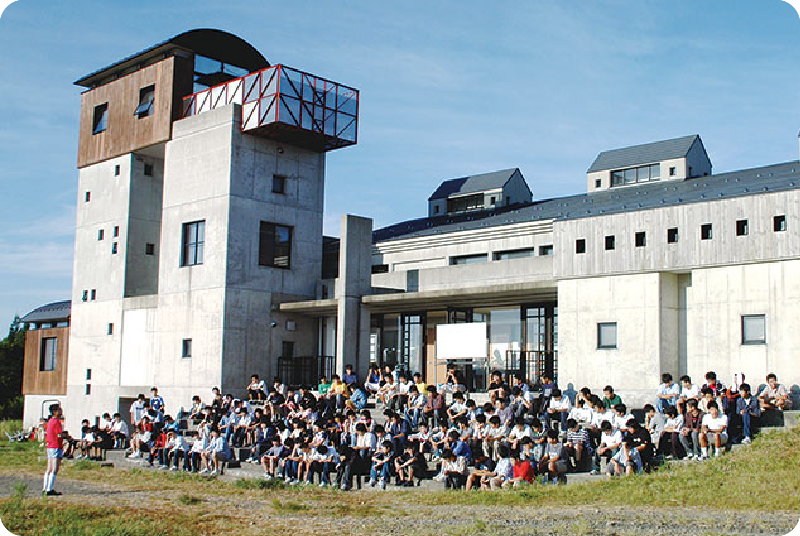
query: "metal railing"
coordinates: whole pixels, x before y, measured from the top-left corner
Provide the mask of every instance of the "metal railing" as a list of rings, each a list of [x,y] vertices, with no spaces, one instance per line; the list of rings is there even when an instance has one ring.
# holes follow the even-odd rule
[[[231,104],[242,105],[241,130],[246,131],[281,125],[310,133],[325,150],[343,147],[357,143],[357,132],[359,101],[359,90],[302,71],[278,64],[190,95],[183,99],[181,117],[185,118]]]
[[[278,376],[284,384],[294,387],[299,387],[303,385],[308,385],[315,389],[321,376],[325,376],[329,381],[331,377],[335,372],[335,356],[294,356],[292,357],[279,357],[277,363],[277,370]]]
[[[557,352],[527,351],[520,351],[508,350],[506,353],[504,374],[508,377],[512,374],[524,377],[529,384],[536,385],[540,385],[542,376],[546,374],[552,379],[556,379],[557,373]]]

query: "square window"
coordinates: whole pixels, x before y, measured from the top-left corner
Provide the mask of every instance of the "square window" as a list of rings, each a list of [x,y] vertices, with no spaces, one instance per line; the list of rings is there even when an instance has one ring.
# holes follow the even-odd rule
[[[286,177],[282,175],[273,174],[272,191],[273,193],[282,194],[286,194]]]
[[[292,237],[292,227],[261,221],[260,226],[259,253],[259,265],[288,269],[290,268]]]
[[[181,266],[191,266],[203,264],[205,221],[192,222],[183,224],[182,247],[182,251]]]
[[[107,129],[108,111],[108,102],[94,107],[93,121],[92,134],[98,134],[105,131]]]
[[[183,339],[182,344],[182,350],[181,354],[182,358],[186,359],[187,358],[191,358],[192,354],[192,339]]]
[[[151,115],[153,111],[153,107],[155,94],[154,84],[140,89],[139,103],[134,113],[140,119]]]
[[[774,232],[781,232],[786,231],[786,219],[785,215],[777,215],[779,216],[774,216],[773,221],[773,228]]]
[[[119,176],[120,174],[120,165],[115,165],[114,176]]]
[[[145,248],[145,254],[150,256],[154,255],[154,244],[152,243],[146,243]]]
[[[669,167],[669,176],[675,176],[676,174],[676,168],[674,167]]]
[[[539,255],[542,256],[548,256],[553,255],[553,245],[542,245],[544,246],[539,246]]]
[[[713,231],[711,223],[701,224],[701,240],[711,240],[713,236]]]
[[[144,175],[147,176],[153,176],[153,164],[149,163],[145,163],[144,166]]]
[[[745,236],[749,234],[748,220],[736,220],[736,236]]]
[[[635,235],[635,247],[645,247],[646,245],[646,233],[644,232],[636,232]]]
[[[82,301],[85,302],[88,300],[88,290],[83,290],[82,295]]]
[[[610,349],[617,348],[617,323],[597,323],[597,349]]]
[[[111,253],[113,254],[117,254],[118,247],[118,243],[117,242],[113,242],[112,244],[112,248]]]
[[[57,361],[57,338],[55,337],[42,338],[40,354],[40,362],[39,371],[51,371],[55,370]]]
[[[114,226],[113,231],[113,237],[115,237],[115,238],[119,236],[119,226]]]
[[[596,179],[595,182],[595,187],[600,189],[602,184],[601,179]]]
[[[615,248],[615,235],[605,236],[605,250],[614,250]]]
[[[92,192],[88,191],[86,192],[85,193],[85,202],[90,202],[91,198],[91,193]]]
[[[669,228],[667,231],[667,242],[670,243],[677,243],[678,241],[678,228]]]
[[[113,335],[114,331],[114,324],[112,323],[108,323],[107,328],[107,335]]]
[[[576,242],[576,254],[584,254],[586,251],[586,243],[585,239],[577,239]]]
[[[766,336],[765,315],[742,315],[741,320],[741,327],[742,335],[741,344],[745,345],[754,344],[766,344]]]
[[[104,230],[99,228],[97,238],[98,241],[102,241],[104,238]]]

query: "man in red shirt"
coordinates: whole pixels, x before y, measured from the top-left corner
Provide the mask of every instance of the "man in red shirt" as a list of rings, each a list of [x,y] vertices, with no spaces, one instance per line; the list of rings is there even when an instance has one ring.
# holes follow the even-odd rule
[[[45,439],[47,454],[47,467],[43,481],[43,494],[50,496],[57,496],[62,494],[54,490],[54,486],[57,474],[60,467],[63,455],[63,440],[70,436],[63,430],[61,421],[62,417],[62,410],[59,404],[51,404],[49,408],[51,414],[46,425]]]

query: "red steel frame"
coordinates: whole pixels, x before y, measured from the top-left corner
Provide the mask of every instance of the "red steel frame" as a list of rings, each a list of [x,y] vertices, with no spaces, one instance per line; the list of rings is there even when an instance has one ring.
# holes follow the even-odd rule
[[[245,131],[254,113],[258,115],[256,128],[273,123],[285,123],[336,141],[329,147],[332,149],[356,144],[358,140],[358,114],[360,106],[360,94],[357,89],[296,69],[279,64],[269,67],[265,68],[211,87],[183,98],[182,118],[198,114],[197,110],[203,108],[210,99],[209,110],[233,101],[237,92],[241,92],[242,117],[241,130]],[[351,91],[355,100],[354,116],[339,109],[339,93],[342,88]],[[295,94],[281,93],[281,74],[292,72],[300,77],[298,89],[287,74],[285,75]],[[335,108],[326,107],[324,102],[319,102],[319,95],[327,97],[329,92],[334,91]],[[294,117],[284,98],[294,99],[299,105],[299,117]],[[339,136],[355,122],[353,141],[345,139]],[[291,121],[281,120],[280,112],[282,102],[291,117]],[[303,89],[306,85],[313,89],[310,102],[304,98]],[[328,120],[334,120],[333,134],[326,134],[325,125]],[[340,129],[337,120],[342,116],[353,119]],[[275,105],[275,117],[274,121],[263,122]],[[262,101],[271,97],[267,111],[261,113]],[[247,102],[255,104],[245,118],[244,106]],[[275,92],[265,95],[275,76]],[[303,126],[304,113],[310,117],[309,127]],[[247,88],[247,81],[257,77],[258,82]],[[317,108],[322,108],[322,116],[319,120],[315,114]],[[252,94],[257,85],[257,94],[253,99]],[[219,90],[218,95],[214,98],[215,90]],[[319,82],[323,83],[322,88],[318,89]],[[198,98],[202,94],[202,101],[198,103]],[[271,71],[267,80],[267,71]],[[230,94],[230,87],[234,88]]]

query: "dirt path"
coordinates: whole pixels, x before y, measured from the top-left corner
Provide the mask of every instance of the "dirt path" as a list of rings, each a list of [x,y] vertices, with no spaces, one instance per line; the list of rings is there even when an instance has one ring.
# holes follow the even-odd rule
[[[272,496],[263,500],[252,496],[234,503],[223,494],[199,493],[205,506],[213,511],[222,509],[230,518],[230,528],[240,531],[246,527],[247,534],[297,534],[297,526],[302,525],[304,534],[434,535],[475,535],[479,534],[518,535],[563,534],[572,536],[601,535],[703,536],[712,534],[731,535],[784,535],[797,525],[799,515],[786,513],[735,512],[730,511],[686,508],[661,508],[648,510],[632,507],[572,507],[554,508],[507,506],[426,506],[413,504],[407,497],[397,503],[397,513],[390,511],[374,516],[316,514],[313,509],[296,512],[276,509]],[[174,491],[129,488],[109,479],[102,481],[82,481],[59,477],[57,487],[64,495],[53,500],[123,507],[130,506],[159,509],[170,503],[179,508],[188,508],[177,504]],[[27,475],[0,474],[0,494],[9,496],[18,482],[28,485],[28,497],[38,497],[42,479]],[[302,502],[303,494],[293,493],[286,500]],[[207,515],[197,510],[198,516]]]

